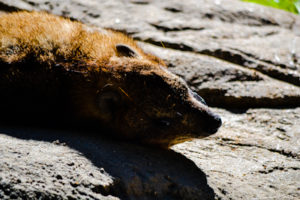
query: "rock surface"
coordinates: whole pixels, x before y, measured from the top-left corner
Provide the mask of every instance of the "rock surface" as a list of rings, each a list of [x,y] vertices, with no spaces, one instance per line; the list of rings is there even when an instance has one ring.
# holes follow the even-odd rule
[[[0,199],[12,199],[16,198],[25,199],[119,199],[213,199],[214,195],[212,188],[208,186],[206,176],[194,163],[178,153],[172,151],[156,149],[117,141],[111,141],[91,134],[68,132],[52,131],[18,128],[2,128],[0,136],[1,145],[0,150]]]
[[[216,135],[201,140],[197,139],[171,147],[173,151],[161,150],[150,147],[144,147],[77,133],[16,128],[0,128],[0,199],[215,199],[300,199],[300,46],[300,16],[275,9],[233,0],[203,0],[171,1],[146,0],[116,1],[76,0],[56,1],[38,0],[34,1],[22,0],[1,0],[0,5],[1,12],[9,12],[17,10],[43,10],[94,25],[123,31],[140,41],[140,45],[147,51],[154,53],[164,59],[172,71],[185,79],[191,87],[201,95],[222,117],[224,124]]]

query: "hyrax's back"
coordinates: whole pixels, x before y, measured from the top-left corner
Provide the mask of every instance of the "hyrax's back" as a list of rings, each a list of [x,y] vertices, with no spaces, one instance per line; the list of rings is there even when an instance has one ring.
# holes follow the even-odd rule
[[[184,81],[167,70],[163,62],[159,58],[143,52],[132,39],[118,32],[88,26],[59,17],[44,13],[34,12],[18,12],[0,16],[0,91],[2,95],[0,102],[0,107],[6,119],[15,119],[32,122],[38,121],[47,122],[51,124],[69,122],[79,124],[112,129],[116,137],[158,144],[166,146],[187,140],[194,137],[203,137],[214,133],[221,124],[220,118],[209,110],[202,98],[188,88]]]
[[[19,61],[28,55],[33,53],[39,56],[40,61],[56,61],[59,57],[78,60],[86,60],[90,62],[107,62],[109,58],[115,54],[115,45],[119,43],[122,44],[126,44],[130,46],[140,53],[142,53],[133,40],[119,33],[93,27],[89,27],[83,24],[45,13],[33,12],[20,12],[2,16],[0,23],[1,45],[1,58],[11,62]],[[10,55],[3,51],[5,50],[11,50]]]

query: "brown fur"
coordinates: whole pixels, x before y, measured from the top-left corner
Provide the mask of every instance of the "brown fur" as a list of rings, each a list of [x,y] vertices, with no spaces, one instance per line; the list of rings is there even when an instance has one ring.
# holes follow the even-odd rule
[[[5,61],[11,63],[20,61],[28,55],[31,54],[39,55],[38,60],[42,62],[47,62],[52,63],[57,62],[59,58],[83,62],[95,66],[107,66],[110,58],[114,56],[118,56],[115,46],[118,44],[126,44],[138,52],[144,59],[153,64],[164,64],[161,60],[151,55],[144,53],[136,44],[132,39],[120,33],[109,30],[105,30],[106,34],[99,34],[96,28],[88,27],[85,25],[78,22],[73,22],[68,19],[63,18],[44,13],[34,12],[20,12],[2,16],[1,19],[0,29],[2,41],[1,42],[1,58]],[[10,49],[13,52],[9,56],[4,50]]]
[[[62,119],[82,123],[91,121],[114,130],[116,137],[130,139],[167,146],[195,137],[203,137],[215,132],[220,125],[220,119],[210,111],[200,98],[191,91],[183,80],[167,71],[162,60],[152,55],[146,53],[130,38],[118,32],[87,26],[79,22],[74,22],[64,18],[40,12],[19,12],[1,16],[0,21],[0,91],[3,95],[1,102],[2,108],[12,119],[19,115],[22,120],[26,116],[33,116],[32,119],[52,120],[57,121]],[[212,131],[205,131],[211,128]]]

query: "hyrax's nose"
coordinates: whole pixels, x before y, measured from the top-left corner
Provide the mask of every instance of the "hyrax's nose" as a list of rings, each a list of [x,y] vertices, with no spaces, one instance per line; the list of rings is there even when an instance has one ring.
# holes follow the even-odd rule
[[[209,110],[205,102],[202,97],[201,97],[196,93],[190,90],[191,98],[192,101],[194,106],[196,107],[199,113],[201,113],[200,115],[203,121],[202,126],[202,130],[209,134],[213,134],[217,132],[219,128],[222,124],[222,121],[220,117],[216,114]]]
[[[222,121],[220,117],[216,114],[213,113],[209,111],[207,114],[208,114],[204,129],[207,133],[212,134],[216,133],[221,125],[222,125]]]

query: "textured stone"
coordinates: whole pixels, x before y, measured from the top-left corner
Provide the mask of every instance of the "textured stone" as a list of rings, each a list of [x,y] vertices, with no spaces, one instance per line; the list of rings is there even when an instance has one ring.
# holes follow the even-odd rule
[[[0,164],[0,199],[14,199],[17,197],[20,199],[83,199],[88,196],[92,199],[119,199],[106,194],[114,184],[114,180],[110,175],[96,167],[86,158],[83,157],[80,152],[71,149],[57,141],[52,143],[17,139],[6,135],[0,134],[1,145],[0,150],[1,159]]]
[[[205,174],[191,161],[182,155],[169,150],[158,149],[153,147],[143,147],[139,145],[105,139],[92,134],[52,130],[48,131],[42,130],[18,128],[0,128],[0,199],[11,199],[15,197],[22,199],[120,199],[213,199],[215,195],[213,190],[208,186]]]
[[[217,134],[204,140],[199,139],[174,146],[173,149],[181,153],[194,161],[199,168],[203,170],[208,177],[208,183],[214,190],[219,198],[224,199],[295,199],[299,198],[300,162],[300,108],[295,109],[250,109],[243,113],[234,113],[223,110],[217,109],[224,119],[224,125]]]

